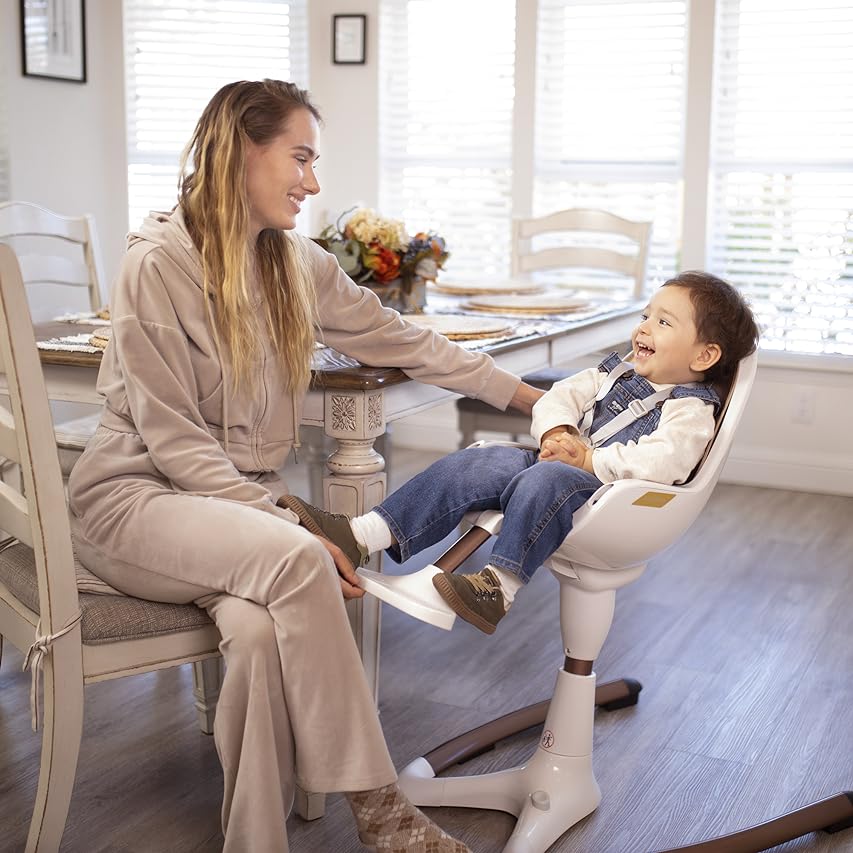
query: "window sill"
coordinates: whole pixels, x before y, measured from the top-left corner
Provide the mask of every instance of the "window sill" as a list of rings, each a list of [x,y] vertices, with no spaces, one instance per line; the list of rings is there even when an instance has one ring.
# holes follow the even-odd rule
[[[853,373],[853,356],[831,354],[825,355],[796,353],[773,350],[759,350],[759,368],[770,368],[837,373]]]

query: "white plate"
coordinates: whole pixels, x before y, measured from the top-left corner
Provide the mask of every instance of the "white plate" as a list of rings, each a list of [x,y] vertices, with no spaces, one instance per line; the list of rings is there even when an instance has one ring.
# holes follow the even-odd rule
[[[583,310],[589,308],[592,304],[588,299],[574,298],[568,295],[549,293],[518,296],[489,296],[477,297],[466,302],[464,307],[479,311],[488,311],[498,313],[517,313],[521,314],[552,313],[569,313]]]
[[[527,280],[519,279],[495,280],[484,279],[476,281],[458,282],[441,280],[432,283],[437,291],[455,295],[511,294],[516,293],[541,293],[544,289],[542,284]]]

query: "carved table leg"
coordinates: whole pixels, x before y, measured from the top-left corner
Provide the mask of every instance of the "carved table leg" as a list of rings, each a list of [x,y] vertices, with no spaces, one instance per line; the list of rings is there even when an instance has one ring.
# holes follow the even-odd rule
[[[374,448],[374,440],[386,431],[382,390],[364,391],[349,391],[334,389],[325,391],[325,432],[337,441],[337,447],[326,462],[330,474],[324,480],[325,507],[331,511],[355,515],[363,514],[384,499],[386,489],[385,460]],[[378,670],[380,623],[380,602],[372,596],[347,603],[350,619],[368,679],[376,698],[378,691]],[[369,564],[372,569],[380,571],[381,555],[372,556]]]

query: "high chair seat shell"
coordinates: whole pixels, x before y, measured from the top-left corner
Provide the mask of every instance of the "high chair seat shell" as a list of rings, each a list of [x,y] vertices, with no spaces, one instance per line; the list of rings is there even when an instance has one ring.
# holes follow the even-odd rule
[[[597,808],[602,796],[594,772],[592,757],[594,708],[614,710],[636,704],[642,685],[630,678],[598,685],[593,665],[606,639],[613,618],[616,590],[640,577],[650,559],[678,540],[700,513],[717,482],[750,393],[757,367],[756,352],[742,360],[718,423],[715,438],[691,479],[683,485],[667,486],[640,480],[624,480],[604,485],[574,514],[572,531],[546,564],[559,583],[561,635],[567,658],[558,673],[552,698],[512,713],[452,739],[406,765],[399,773],[399,784],[413,802],[423,806],[452,806],[501,810],[516,816],[516,825],[504,849],[505,853],[544,853],[563,833]],[[699,853],[755,853],[815,830],[838,831],[853,826],[853,793],[845,792],[739,833],[679,849]],[[484,752],[497,741],[537,725],[543,726],[537,747],[522,766],[479,775],[440,776],[448,767]],[[451,571],[500,528],[501,513],[490,512],[468,516],[472,528],[432,565],[417,573],[428,583],[436,570]],[[403,610],[438,625],[408,595]],[[391,595],[383,588],[380,598],[399,606],[393,595],[395,578],[386,579]]]

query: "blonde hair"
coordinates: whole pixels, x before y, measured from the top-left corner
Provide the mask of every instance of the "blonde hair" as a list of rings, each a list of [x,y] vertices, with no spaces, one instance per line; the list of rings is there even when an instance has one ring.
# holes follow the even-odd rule
[[[267,79],[260,81],[240,81],[223,86],[206,105],[182,158],[179,198],[191,236],[202,258],[204,296],[218,347],[221,340],[230,357],[234,390],[249,379],[252,363],[259,360],[258,323],[265,322],[274,350],[282,364],[290,392],[307,387],[310,377],[310,365],[315,337],[315,303],[313,286],[303,248],[293,233],[271,229],[260,232],[253,254],[249,242],[249,200],[247,196],[245,167],[248,144],[264,145],[284,131],[293,112],[306,108],[319,123],[320,114],[310,101],[307,92],[290,83]],[[250,269],[256,274],[263,295],[264,313],[260,319],[251,305],[247,281]]]

